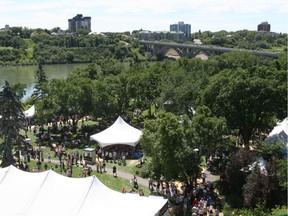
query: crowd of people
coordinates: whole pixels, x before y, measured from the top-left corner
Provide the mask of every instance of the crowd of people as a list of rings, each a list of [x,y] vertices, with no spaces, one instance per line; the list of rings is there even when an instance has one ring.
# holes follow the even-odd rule
[[[203,216],[219,216],[219,211],[214,202],[215,195],[214,192],[213,184],[206,182],[206,174],[202,172],[202,184],[193,187],[184,181],[179,188],[179,183],[173,180],[171,181],[166,181],[162,175],[158,182],[151,179],[150,178],[148,187],[152,194],[156,192],[158,194],[163,196],[168,199],[170,205],[175,212],[191,213],[192,216],[196,215]],[[43,127],[34,127],[33,131],[38,140],[50,140],[52,153],[49,152],[47,156],[47,161],[43,160],[44,156],[39,144],[39,147],[33,147],[31,144],[24,153],[24,162],[19,163],[19,168],[25,170],[29,170],[29,166],[28,163],[32,154],[37,161],[36,166],[29,171],[37,172],[41,171],[41,163],[44,163],[44,170],[53,169],[58,169],[65,175],[72,178],[73,171],[72,166],[78,166],[82,165],[82,173],[77,177],[83,177],[90,176],[92,171],[91,167],[82,162],[83,160],[83,155],[78,152],[77,148],[73,151],[67,152],[65,142],[69,134],[73,132],[74,128],[62,125],[61,128],[64,128],[62,132],[64,131],[63,142],[54,146],[53,145],[53,137],[50,136],[50,132],[53,127],[46,132]],[[112,175],[117,178],[117,169],[116,165],[126,165],[126,160],[128,159],[135,158],[134,152],[140,154],[141,150],[138,148],[134,149],[126,145],[118,145],[103,149],[99,147],[95,149],[96,157],[96,171],[102,173],[106,172],[106,163],[113,163]],[[133,192],[138,191],[140,197],[144,195],[143,191],[138,186],[138,181],[135,175],[130,180],[130,188],[129,192]],[[54,165],[54,167],[49,167],[46,162],[51,162],[51,157],[55,156],[54,159],[59,159],[59,163]],[[78,140],[76,146],[82,141]],[[122,192],[126,192],[123,187]],[[208,169],[210,169],[209,162],[208,164]]]
[[[173,180],[169,181],[165,180],[162,175],[159,180],[155,182],[151,177],[149,180],[148,186],[151,193],[155,193],[162,195],[167,198],[171,207],[171,211],[177,214],[181,213],[187,213],[191,212],[192,216],[196,215],[201,216],[219,216],[219,209],[216,205],[215,200],[215,193],[213,183],[209,182],[206,182],[206,174],[202,172],[202,183],[197,185],[193,187],[185,182],[180,183]]]

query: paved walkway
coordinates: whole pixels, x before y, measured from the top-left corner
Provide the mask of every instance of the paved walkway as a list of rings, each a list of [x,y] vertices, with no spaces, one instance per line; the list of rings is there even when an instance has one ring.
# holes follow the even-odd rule
[[[133,177],[133,175],[129,173],[127,173],[117,169],[117,176],[124,179],[131,180]],[[216,176],[212,174],[206,169],[203,170],[203,171],[206,175],[206,182],[212,182],[216,181]],[[147,179],[142,178],[138,176],[137,175],[137,180],[138,184],[143,186],[148,187],[149,184],[149,180]],[[111,168],[107,168],[107,166],[105,169],[107,174],[113,175],[113,171]],[[92,168],[93,171],[97,170],[96,165],[87,165]],[[55,159],[51,159],[51,162],[55,163],[59,163],[59,160]],[[224,213],[220,212],[219,216],[223,216],[223,214]],[[45,159],[45,162],[47,162],[47,159]],[[199,182],[203,181],[199,179]]]
[[[129,173],[124,172],[117,169],[116,174],[117,172],[117,176],[124,179],[131,180],[133,177],[133,175]],[[148,183],[149,183],[148,179],[140,178],[142,177],[137,176],[137,180],[138,184],[142,185],[146,187],[148,187]],[[107,174],[109,174],[113,175],[113,170],[111,168],[107,168],[107,166],[105,169]],[[96,169],[96,165],[87,165],[90,166],[93,170],[94,172]]]

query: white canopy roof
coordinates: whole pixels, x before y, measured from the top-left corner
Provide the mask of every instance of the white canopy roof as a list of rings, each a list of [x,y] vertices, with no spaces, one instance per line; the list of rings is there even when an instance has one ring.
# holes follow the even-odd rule
[[[60,175],[51,170],[38,173],[31,173],[22,171],[12,166],[0,169],[0,193],[1,215],[10,216],[48,216],[52,215],[73,216],[102,215],[109,215],[142,216],[157,215],[159,211],[168,201],[159,197],[142,197],[137,194],[124,194],[110,189],[103,184],[94,176],[83,178],[71,178]]]
[[[269,134],[267,138],[266,139],[269,143],[273,143],[278,140],[282,141],[283,143],[283,144],[287,145],[288,143],[288,118],[286,118],[281,122],[277,123],[277,124]]]
[[[29,110],[24,111],[25,118],[29,118],[34,116],[35,114],[35,105],[33,105],[33,106],[28,109]]]
[[[128,124],[119,116],[115,122],[110,127],[99,133],[90,136],[90,140],[93,140],[98,142],[101,147],[105,147],[110,145],[119,144],[124,144],[132,146],[136,146],[136,145],[139,141],[142,134],[140,130],[135,128]]]

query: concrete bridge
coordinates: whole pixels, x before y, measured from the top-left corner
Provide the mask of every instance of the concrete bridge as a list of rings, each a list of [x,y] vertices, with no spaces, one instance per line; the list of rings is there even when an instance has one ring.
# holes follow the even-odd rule
[[[153,55],[158,56],[156,55],[161,55],[165,56],[169,49],[173,49],[177,52],[180,57],[185,57],[192,58],[202,53],[208,56],[214,55],[218,55],[222,54],[226,52],[237,51],[244,51],[257,55],[274,58],[277,58],[279,54],[278,52],[271,52],[255,50],[239,49],[230,48],[222,47],[210,46],[194,45],[178,43],[170,42],[151,41],[139,40],[140,44],[142,44],[146,46],[147,50],[151,52]]]

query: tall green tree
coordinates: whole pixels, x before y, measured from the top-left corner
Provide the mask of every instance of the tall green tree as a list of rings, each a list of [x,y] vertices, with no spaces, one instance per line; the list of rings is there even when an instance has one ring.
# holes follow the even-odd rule
[[[197,100],[201,91],[206,86],[209,74],[212,70],[211,68],[211,64],[198,59],[190,59],[184,58],[178,60],[173,64],[163,73],[163,77],[161,81],[161,88],[160,105],[164,106],[165,110],[175,113],[176,114],[183,113],[187,114],[192,120],[193,113],[193,109],[195,109],[197,105]]]
[[[229,70],[224,70],[211,77],[209,85],[204,90],[201,99],[202,104],[208,106],[217,117],[222,116],[226,118],[228,127],[231,131],[235,130],[239,130],[243,137],[245,145],[247,148],[252,135],[256,129],[267,129],[275,116],[280,119],[285,117],[287,100],[286,93],[287,85],[285,71],[281,70],[276,70],[272,68],[261,67],[244,70],[243,69]]]
[[[2,91],[0,93],[0,112],[1,116],[0,121],[0,134],[3,141],[1,145],[1,150],[3,154],[1,167],[5,167],[14,164],[13,149],[13,145],[17,143],[20,147],[21,140],[20,131],[23,127],[24,120],[23,107],[19,97],[12,88],[6,80]]]
[[[199,165],[201,161],[201,158],[197,150],[197,144],[193,141],[191,129],[191,123],[186,115],[183,123],[172,113],[162,112],[158,114],[156,119],[150,120],[145,120],[144,125],[144,132],[140,141],[145,153],[149,159],[148,167],[150,167],[152,172],[159,178],[162,173],[167,179],[175,178],[184,180],[188,183],[192,183],[200,173]]]
[[[214,116],[209,108],[205,106],[201,106],[197,108],[196,113],[193,117],[192,122],[193,127],[194,129],[193,138],[198,145],[198,148],[200,148],[202,152],[201,153],[207,156],[208,156],[213,152],[216,150],[220,151],[225,149],[228,147],[226,141],[223,137],[228,134],[227,133],[227,129],[226,120],[222,117],[217,118],[219,117]]]
[[[47,89],[47,94],[37,105],[39,106],[39,110],[37,113],[37,117],[43,121],[50,121],[52,117],[63,116],[65,120],[71,119],[73,125],[76,125],[77,123],[83,116],[91,114],[93,99],[92,95],[93,91],[93,86],[91,80],[87,78],[73,76],[66,79],[53,79],[49,82],[49,86]]]
[[[160,168],[158,171],[161,173],[156,173],[157,177],[162,174],[168,179],[178,177],[179,173],[179,166],[177,154],[181,148],[182,142],[182,136],[183,136],[180,123],[179,123],[177,118],[171,113],[160,113],[157,119],[155,120],[148,121],[144,123],[144,133],[140,141],[143,146],[145,152],[148,156],[152,158],[152,162],[158,162]],[[151,137],[155,138],[152,142]]]
[[[41,63],[39,63],[35,75],[35,80],[34,92],[32,93],[32,97],[36,100],[41,99],[43,97],[45,85],[47,85],[48,81],[48,78],[45,72]]]

